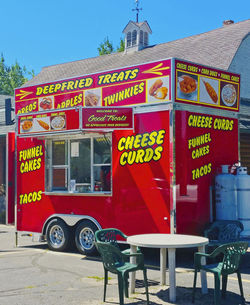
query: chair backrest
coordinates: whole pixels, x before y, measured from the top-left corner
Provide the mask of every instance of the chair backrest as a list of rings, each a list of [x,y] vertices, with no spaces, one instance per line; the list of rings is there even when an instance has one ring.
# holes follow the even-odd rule
[[[95,238],[97,242],[105,242],[113,245],[117,247],[118,247],[117,241],[117,237],[119,236],[126,240],[127,236],[124,233],[117,229],[113,228],[109,228],[105,229],[99,230],[95,232]]]
[[[218,240],[218,242],[222,243],[226,243],[239,241],[240,235],[240,233],[244,230],[244,226],[243,225],[240,221],[236,220],[218,220],[211,224],[209,228],[206,230],[204,232],[205,237],[209,238],[210,242],[212,240]]]
[[[242,223],[240,222],[235,222],[237,221],[233,222],[225,223],[224,227],[222,228],[221,229],[218,236],[218,240],[221,242],[226,241],[227,243],[232,242],[239,241],[240,235],[240,234],[243,230],[244,229]]]
[[[228,243],[220,246],[214,250],[213,255],[214,256],[216,256],[220,254],[220,253],[224,254],[222,265],[221,273],[224,274],[229,274],[233,273],[238,270],[241,258],[242,255],[245,254],[248,248],[248,242],[234,242],[232,243]]]
[[[96,247],[102,258],[103,264],[106,269],[111,272],[116,273],[117,273],[117,268],[123,266],[125,263],[121,251],[115,246],[109,243],[105,242],[100,242],[96,241],[95,243]]]

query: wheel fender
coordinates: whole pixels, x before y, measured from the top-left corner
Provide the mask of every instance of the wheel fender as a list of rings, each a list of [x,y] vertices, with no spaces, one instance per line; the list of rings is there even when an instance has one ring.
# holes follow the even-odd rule
[[[90,216],[86,215],[81,215],[63,214],[53,214],[45,221],[42,232],[43,236],[46,236],[48,227],[51,222],[56,219],[59,219],[65,222],[68,226],[73,227],[83,220],[88,220],[94,223],[99,230],[103,228],[102,227],[98,221],[94,218]]]

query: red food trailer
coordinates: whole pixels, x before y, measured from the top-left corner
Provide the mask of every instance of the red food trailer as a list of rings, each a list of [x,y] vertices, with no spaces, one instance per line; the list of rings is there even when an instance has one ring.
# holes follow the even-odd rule
[[[93,252],[94,233],[98,228],[117,227],[128,235],[144,233],[170,233],[202,234],[205,225],[209,223],[212,211],[210,189],[214,182],[214,177],[222,164],[233,164],[239,160],[238,143],[238,121],[240,86],[240,79],[239,75],[177,59],[172,58],[159,61],[52,82],[29,87],[18,88],[15,92],[17,122],[16,145],[16,232],[29,232],[47,242],[49,247],[54,250],[65,250],[73,241],[81,253],[89,254]]]

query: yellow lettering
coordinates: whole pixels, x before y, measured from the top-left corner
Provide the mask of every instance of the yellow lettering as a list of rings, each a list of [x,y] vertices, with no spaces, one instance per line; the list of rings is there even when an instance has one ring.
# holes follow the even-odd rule
[[[37,192],[35,191],[33,192],[22,194],[19,195],[19,201],[20,205],[28,203],[37,202],[41,200],[42,198],[42,190],[40,190]]]
[[[197,168],[193,170],[192,171],[192,180],[196,180],[204,176],[209,174],[210,172],[211,174],[212,168],[212,164],[210,163],[205,165],[204,165],[199,168]]]

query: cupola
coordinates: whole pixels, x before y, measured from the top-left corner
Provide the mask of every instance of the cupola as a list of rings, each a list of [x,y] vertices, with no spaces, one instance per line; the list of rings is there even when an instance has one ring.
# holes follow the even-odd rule
[[[125,51],[126,53],[131,52],[138,51],[148,46],[149,44],[149,34],[152,34],[152,32],[149,25],[147,21],[140,22],[136,22],[130,21],[129,22],[126,26],[123,31],[123,34],[125,34]]]

